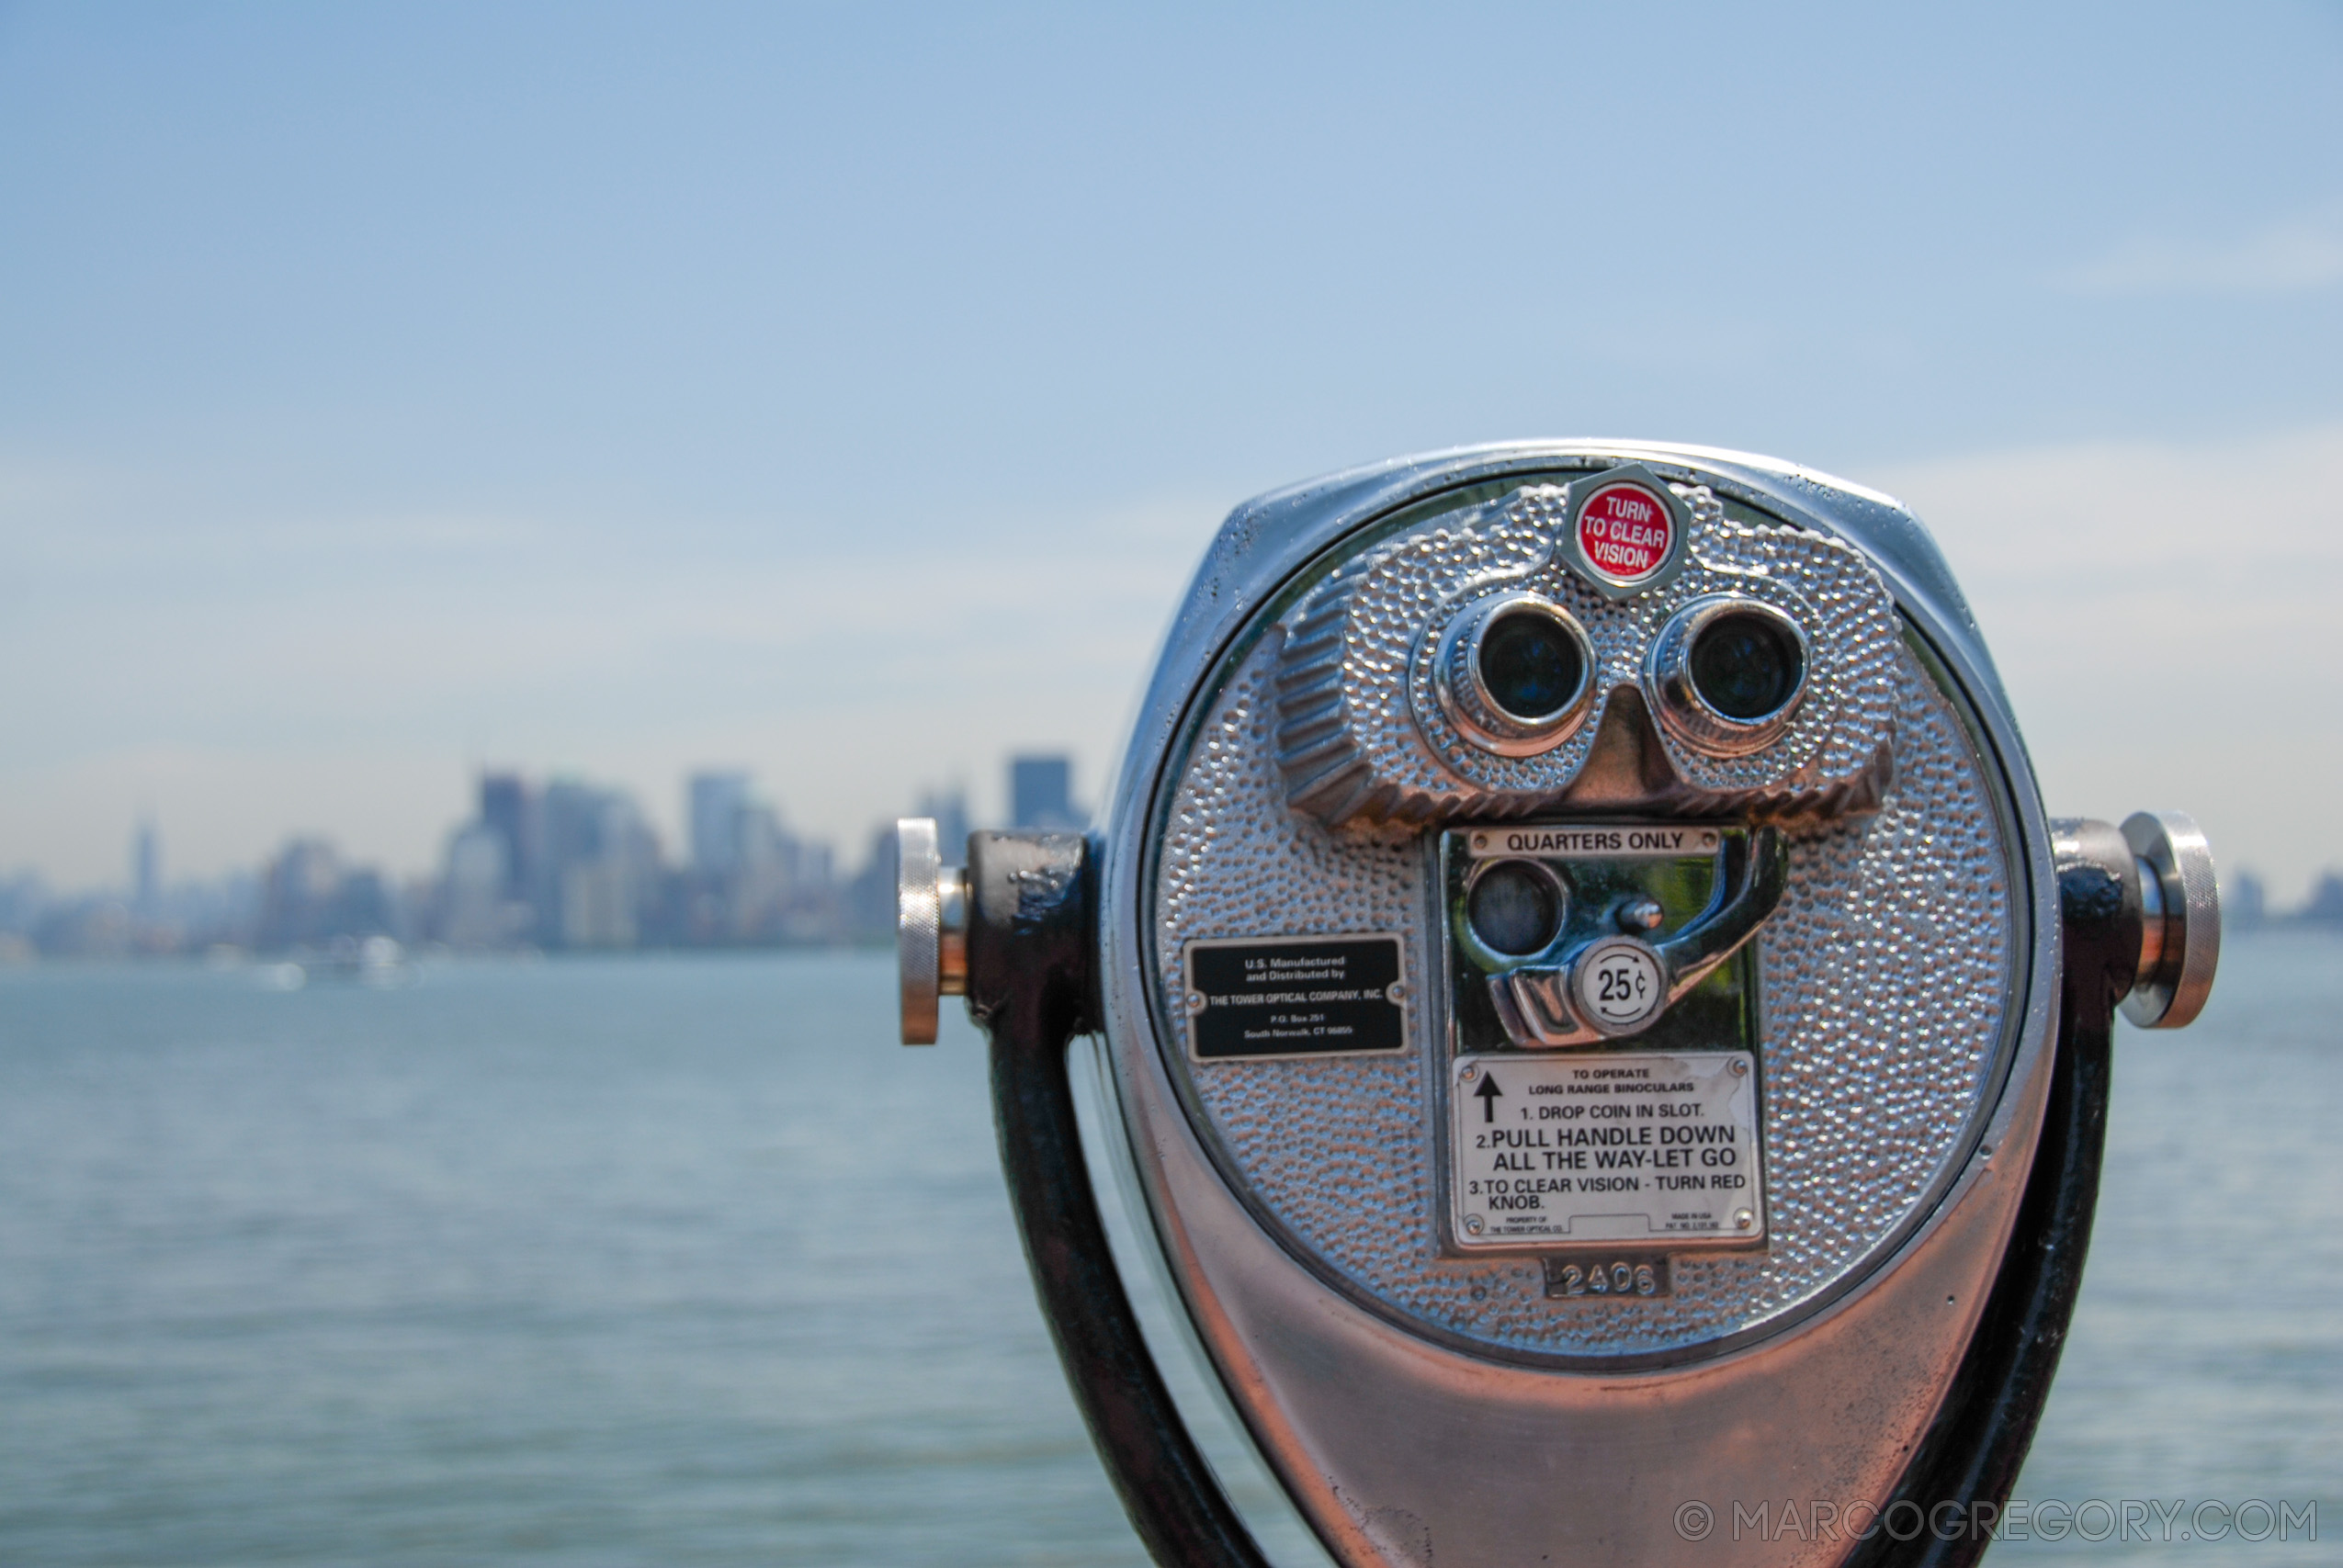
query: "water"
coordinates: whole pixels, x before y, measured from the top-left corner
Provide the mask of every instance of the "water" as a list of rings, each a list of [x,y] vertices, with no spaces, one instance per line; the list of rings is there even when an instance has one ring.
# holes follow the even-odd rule
[[[2335,1168],[2343,1133],[2343,937],[2321,932],[2267,932],[2230,941],[2212,1005],[2196,1024],[2178,1032],[2117,1031],[2108,1155],[2092,1248],[2071,1341],[2017,1495],[2067,1502],[2140,1500],[2315,1502],[2321,1542],[2180,1541],[2187,1514],[2149,1541],[2005,1542],[1995,1562],[2087,1556],[2093,1562],[2283,1563],[2335,1561],[2343,1542],[2343,1184]],[[2105,1514],[2092,1513],[2086,1527],[2105,1530]]]
[[[996,1169],[977,1039],[956,1023],[934,1052],[889,1045],[891,961],[877,956],[606,961],[435,969],[413,989],[264,991],[250,976],[185,969],[38,970],[0,976],[0,1562],[15,1564],[1136,1563],[1142,1561],[1081,1433],[1035,1309]],[[2291,934],[2233,942],[2213,1010],[2188,1032],[2122,1035],[2106,1198],[2075,1338],[2020,1495],[2318,1500],[2324,1536],[2343,1534],[2343,1241],[2323,1156],[2343,1115],[2343,942]],[[2140,1560],[2312,1562],[2319,1547],[2133,1543]],[[2122,1553],[2073,1538],[1998,1547],[1996,1560]],[[1265,1507],[1264,1483],[1216,1436],[1240,1496]],[[1281,1561],[1310,1556],[1288,1518],[1269,1517]]]

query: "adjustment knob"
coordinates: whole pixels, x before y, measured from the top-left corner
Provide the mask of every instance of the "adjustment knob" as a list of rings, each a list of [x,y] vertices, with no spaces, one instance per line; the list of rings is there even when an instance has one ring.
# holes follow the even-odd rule
[[[902,818],[898,821],[897,926],[901,1043],[934,1044],[938,1037],[941,996],[964,994],[966,988],[968,910],[966,874],[962,868],[942,864],[936,822],[931,818]]]
[[[2126,1018],[2141,1028],[2179,1028],[2192,1021],[2203,1009],[2213,983],[2219,955],[2221,926],[2214,863],[2205,836],[2190,815],[2178,811],[2135,812],[2119,829],[2137,862],[2143,906],[2141,952],[2134,987],[2120,1005]]]

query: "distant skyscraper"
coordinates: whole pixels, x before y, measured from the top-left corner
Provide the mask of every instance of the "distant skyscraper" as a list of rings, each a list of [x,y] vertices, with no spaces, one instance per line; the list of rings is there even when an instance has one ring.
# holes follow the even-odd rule
[[[500,947],[522,933],[528,917],[527,907],[511,898],[505,837],[477,820],[461,828],[450,838],[440,891],[439,938],[458,948]]]
[[[157,910],[160,901],[159,844],[155,828],[151,820],[141,820],[135,834],[132,852],[133,910],[140,915],[152,917]]]
[[[543,938],[572,947],[632,947],[640,940],[642,921],[656,897],[659,864],[657,844],[630,796],[575,780],[550,781],[538,796],[539,841],[546,894],[537,908]]]
[[[1020,829],[1074,829],[1083,825],[1072,804],[1070,795],[1070,759],[1061,754],[1013,757],[1010,763],[1010,786],[1013,827]]]
[[[534,818],[530,790],[520,775],[482,773],[479,786],[479,816],[481,825],[504,841],[504,895],[509,897],[529,898],[536,872]]]
[[[258,925],[258,945],[266,950],[322,943],[335,935],[357,934],[338,919],[337,898],[344,889],[344,869],[333,846],[323,840],[299,839],[289,841],[265,873],[263,906]]]
[[[923,795],[913,815],[933,818],[937,825],[939,849],[945,863],[956,864],[963,861],[970,826],[964,790],[956,788]]]
[[[750,776],[744,772],[707,772],[692,775],[687,784],[687,811],[690,861],[694,869],[708,875],[726,875],[738,869],[744,860],[743,820],[750,800]]]
[[[865,937],[889,936],[895,930],[899,848],[897,829],[891,821],[875,832],[864,868],[844,891],[848,929]]]
[[[2219,891],[2220,913],[2225,928],[2239,930],[2257,928],[2266,923],[2268,917],[2266,889],[2261,880],[2251,872],[2240,870],[2233,877],[2224,877]]]

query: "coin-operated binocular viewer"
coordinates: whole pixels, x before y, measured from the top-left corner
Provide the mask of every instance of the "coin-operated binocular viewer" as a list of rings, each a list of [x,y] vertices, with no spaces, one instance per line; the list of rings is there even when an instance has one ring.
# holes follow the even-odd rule
[[[1141,1536],[1167,1564],[1261,1562],[1179,1420],[1118,1282],[1085,1173],[1066,1075],[1069,1039],[1100,1033],[1147,1225],[1190,1325],[1259,1451],[1336,1561],[1348,1564],[1963,1562],[1981,1554],[2041,1414],[2081,1276],[2101,1156],[2112,1015],[2174,1028],[2202,1008],[2218,950],[2210,852],[2188,817],[2142,813],[2118,827],[2046,817],[2006,697],[1957,586],[1919,523],[1888,499],[1786,464],[1704,449],[1565,443],[1488,448],[1386,464],[1269,495],[1234,513],[1180,608],[1098,835],[977,833],[960,868],[942,864],[932,822],[900,829],[903,1038],[933,1041],[940,994],[962,994],[990,1038],[1002,1152],[1041,1299],[1092,1434]],[[1798,1506],[1797,1531],[1733,1529],[1734,1508]]]

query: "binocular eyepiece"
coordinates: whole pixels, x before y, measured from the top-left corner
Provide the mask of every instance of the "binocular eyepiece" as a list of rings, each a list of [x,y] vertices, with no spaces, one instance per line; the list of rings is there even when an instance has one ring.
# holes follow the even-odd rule
[[[1211,547],[1160,658],[1107,817],[1095,835],[976,834],[955,866],[924,821],[900,829],[902,1038],[932,1043],[942,996],[963,994],[991,1037],[1003,1157],[1041,1295],[1080,1399],[1136,1525],[1161,1562],[1258,1561],[1161,1388],[1100,1233],[1063,1073],[1071,1034],[1103,1035],[1126,1162],[1183,1311],[1262,1457],[1340,1562],[1746,1561],[1749,1546],[1686,1537],[1677,1510],[1789,1495],[1932,1505],[2005,1496],[2040,1411],[2079,1276],[2099,1168],[2112,1015],[2177,1028],[2203,1007],[2218,960],[2219,914],[2210,849],[2182,813],[2054,822],[2043,812],[2007,700],[1957,587],[1919,525],[1887,498],[1780,462],[1703,449],[1564,443],[1477,449],[1335,475],[1239,507]],[[1896,1562],[1903,1546],[1770,1544],[1768,1562]]]

